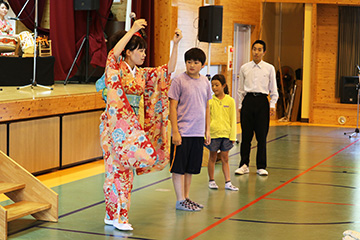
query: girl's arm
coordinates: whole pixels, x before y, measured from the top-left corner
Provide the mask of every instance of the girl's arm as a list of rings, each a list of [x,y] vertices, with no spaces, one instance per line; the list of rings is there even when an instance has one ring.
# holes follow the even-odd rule
[[[236,141],[237,127],[236,110],[235,101],[232,97],[232,103],[230,107],[230,112],[229,116],[230,118],[231,130],[229,140],[233,142],[235,142]]]
[[[124,49],[126,45],[130,40],[134,33],[138,32],[141,29],[145,28],[146,25],[147,27],[147,23],[145,19],[139,19],[135,21],[132,27],[119,41],[115,46],[114,49],[114,54],[116,59],[118,59]]]

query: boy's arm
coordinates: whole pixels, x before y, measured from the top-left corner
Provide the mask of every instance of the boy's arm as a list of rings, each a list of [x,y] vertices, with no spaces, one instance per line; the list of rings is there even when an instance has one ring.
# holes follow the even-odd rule
[[[175,145],[181,145],[182,141],[181,141],[182,139],[178,129],[177,118],[177,111],[178,101],[170,98],[170,110],[169,119],[171,123],[172,131],[172,143]]]
[[[207,101],[206,110],[206,120],[205,118],[206,122],[204,123],[206,123],[205,128],[205,145],[209,145],[211,141],[210,130],[210,109],[209,100]]]

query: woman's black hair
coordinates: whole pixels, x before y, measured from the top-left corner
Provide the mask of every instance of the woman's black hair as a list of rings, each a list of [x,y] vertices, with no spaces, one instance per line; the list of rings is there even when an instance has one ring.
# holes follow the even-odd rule
[[[213,76],[211,80],[211,81],[216,80],[217,80],[221,83],[222,87],[225,83],[227,85],[224,88],[224,92],[225,94],[229,94],[229,92],[225,77],[225,76],[221,74],[217,74]]]
[[[126,55],[126,50],[128,50],[132,51],[136,49],[145,49],[147,48],[147,44],[145,40],[143,38],[136,35],[133,35],[125,47],[123,52],[121,53],[122,57],[125,57]],[[109,47],[109,51],[115,47],[115,46],[120,40],[127,32],[124,29],[113,34],[109,39],[108,45]]]
[[[8,11],[9,9],[9,4],[8,3],[4,1],[0,1],[0,5],[3,4],[4,4],[7,9]]]

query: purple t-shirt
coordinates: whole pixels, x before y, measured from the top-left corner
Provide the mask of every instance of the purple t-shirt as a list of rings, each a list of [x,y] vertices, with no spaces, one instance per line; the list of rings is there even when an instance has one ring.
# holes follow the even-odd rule
[[[207,101],[212,98],[210,81],[206,77],[202,75],[197,79],[191,78],[184,72],[175,77],[172,81],[168,95],[170,98],[178,101],[177,115],[178,125],[179,132],[181,136],[186,137],[204,137],[205,133],[205,121]]]

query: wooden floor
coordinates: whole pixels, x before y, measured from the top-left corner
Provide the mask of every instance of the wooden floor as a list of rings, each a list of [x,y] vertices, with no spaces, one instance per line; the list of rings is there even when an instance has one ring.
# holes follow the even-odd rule
[[[256,175],[255,159],[256,145],[254,144],[251,157],[250,174],[242,176],[237,176],[233,174],[239,163],[239,144],[230,151],[231,181],[241,189],[237,192],[224,191],[224,179],[220,164],[216,164],[215,177],[220,190],[209,190],[208,185],[207,169],[203,166],[201,174],[193,177],[190,197],[206,206],[201,212],[184,212],[175,210],[175,195],[168,169],[155,173],[135,177],[130,214],[130,222],[135,229],[131,232],[122,232],[103,224],[105,204],[102,189],[104,178],[102,160],[37,177],[59,194],[59,223],[38,222],[29,217],[9,222],[9,239],[33,239],[40,240],[87,239],[91,240],[108,239],[240,239],[248,240],[261,239],[271,240],[276,239],[330,240],[342,238],[342,232],[348,229],[360,230],[360,206],[359,202],[360,192],[360,137],[349,138],[343,132],[352,132],[355,128],[341,128],[333,126],[316,126],[307,124],[279,123],[274,122],[270,128],[268,139],[268,177],[261,177]],[[4,203],[9,200],[1,199]]]

